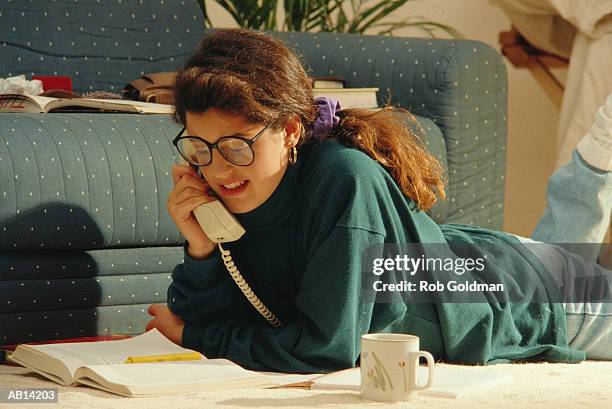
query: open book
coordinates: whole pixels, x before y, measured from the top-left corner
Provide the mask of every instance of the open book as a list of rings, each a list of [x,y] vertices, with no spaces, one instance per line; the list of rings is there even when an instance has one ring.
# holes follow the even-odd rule
[[[113,341],[34,345],[19,345],[8,359],[32,370],[62,385],[86,385],[120,395],[129,396],[160,395],[251,387],[264,387],[277,385],[272,378],[245,369],[225,359],[206,359],[203,355],[201,360],[136,363],[123,363],[129,357],[189,353],[194,351],[180,347],[163,336],[156,328],[141,335],[129,339]]]
[[[158,104],[127,100],[103,99],[75,98],[54,98],[39,96],[15,94],[0,94],[0,112],[15,112],[36,113],[59,112],[118,112],[148,114],[172,114],[175,108],[171,105]]]

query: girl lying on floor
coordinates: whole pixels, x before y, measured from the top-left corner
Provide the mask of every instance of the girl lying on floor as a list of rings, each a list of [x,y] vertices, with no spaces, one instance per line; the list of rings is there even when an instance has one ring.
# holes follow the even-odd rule
[[[319,372],[351,367],[358,361],[362,333],[393,332],[419,335],[422,349],[430,351],[436,359],[477,364],[522,360],[547,360],[553,362],[578,362],[585,359],[612,359],[611,272],[551,244],[536,251],[528,239],[473,226],[435,223],[425,211],[444,195],[443,169],[405,124],[408,112],[390,106],[375,113],[356,109],[341,110],[336,100],[314,99],[310,80],[296,56],[281,41],[264,33],[241,29],[220,30],[206,37],[178,76],[175,93],[176,119],[186,128],[174,139],[180,154],[192,165],[173,165],[174,190],[169,194],[167,210],[186,240],[184,262],[174,269],[166,305],[151,305],[148,329],[155,327],[176,343],[214,357],[224,357],[251,369],[290,372]],[[506,286],[538,297],[509,303],[483,291],[476,302],[411,302],[408,296],[399,302],[376,302],[371,292],[362,288],[362,254],[375,244],[436,243],[445,245],[456,242],[467,243],[477,248],[493,245],[503,248],[487,266]],[[612,95],[599,111],[593,129],[580,144],[572,160],[549,179],[547,210],[531,239],[546,242],[602,242],[612,207]],[[228,274],[220,248],[204,234],[192,210],[214,199],[210,188],[247,231],[238,241],[223,243],[254,293],[241,284],[249,300]],[[599,300],[559,300],[557,282],[573,284],[587,270],[604,278],[606,286]]]

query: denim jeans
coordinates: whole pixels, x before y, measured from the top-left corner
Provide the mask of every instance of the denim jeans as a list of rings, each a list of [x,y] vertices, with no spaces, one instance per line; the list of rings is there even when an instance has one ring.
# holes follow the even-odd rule
[[[547,207],[530,239],[519,237],[522,242],[539,258],[565,292],[574,294],[563,304],[566,312],[568,341],[572,347],[586,352],[588,359],[612,360],[612,270],[608,270],[596,264],[596,259],[605,234],[610,223],[610,214],[612,210],[612,172],[601,171],[586,164],[575,150],[571,161],[550,176],[547,189]],[[593,277],[600,277],[599,283],[596,287],[582,288],[583,294],[576,294],[580,289],[580,284]],[[567,246],[556,245],[553,243],[566,243],[570,244],[583,243],[591,243],[590,245],[574,246],[578,251],[568,251]]]

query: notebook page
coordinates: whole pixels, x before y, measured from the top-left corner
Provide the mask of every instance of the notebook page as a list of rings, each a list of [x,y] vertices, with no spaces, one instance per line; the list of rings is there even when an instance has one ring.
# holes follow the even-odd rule
[[[360,368],[356,367],[331,373],[314,380],[311,389],[338,389],[355,390],[359,391],[361,379],[360,372]]]

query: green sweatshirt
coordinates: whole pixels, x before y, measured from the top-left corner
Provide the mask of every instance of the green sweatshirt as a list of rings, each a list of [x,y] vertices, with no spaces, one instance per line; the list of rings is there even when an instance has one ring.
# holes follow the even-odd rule
[[[564,309],[557,303],[489,303],[485,295],[479,303],[372,303],[372,294],[362,291],[362,252],[377,243],[443,243],[460,240],[477,245],[483,243],[507,245],[509,250],[497,255],[491,268],[498,270],[507,286],[525,287],[527,291],[543,291],[542,283],[554,288],[540,263],[516,238],[504,233],[458,224],[438,225],[423,211],[417,211],[413,202],[403,194],[386,170],[364,153],[347,147],[333,139],[300,147],[298,164],[289,167],[276,190],[269,199],[253,211],[236,215],[247,232],[240,240],[226,244],[240,271],[255,293],[285,325],[279,328],[271,327],[249,303],[228,274],[217,251],[207,260],[195,260],[185,251],[184,262],[175,267],[168,293],[168,308],[184,320],[183,346],[200,351],[208,357],[225,357],[249,369],[289,372],[326,372],[355,366],[360,354],[360,335],[375,332],[398,332],[419,335],[422,349],[431,352],[435,358],[455,362],[482,364],[520,360],[546,360],[554,362],[578,362],[585,359],[585,353],[568,348]]]

